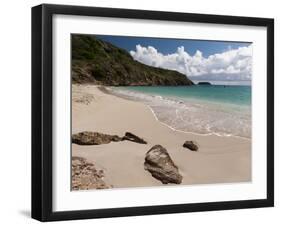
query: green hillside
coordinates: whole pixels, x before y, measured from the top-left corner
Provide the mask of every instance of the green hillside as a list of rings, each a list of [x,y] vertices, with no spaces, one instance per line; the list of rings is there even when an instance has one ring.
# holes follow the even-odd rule
[[[185,75],[175,71],[158,68],[145,65],[134,60],[128,52],[109,43],[98,39],[94,36],[86,35],[72,35],[72,79],[73,83],[90,83],[114,86],[125,86],[132,85],[137,86],[160,85],[172,86],[181,85],[193,85],[192,81],[188,79]]]

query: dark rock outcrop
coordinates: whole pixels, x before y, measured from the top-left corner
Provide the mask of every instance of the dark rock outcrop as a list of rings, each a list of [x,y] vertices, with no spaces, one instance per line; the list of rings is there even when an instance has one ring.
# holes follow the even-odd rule
[[[129,141],[138,143],[143,144],[147,144],[147,142],[143,139],[129,132],[126,132],[124,138],[123,136],[122,140],[127,140]]]
[[[192,151],[198,151],[198,149],[199,149],[197,144],[193,141],[186,141],[183,145],[183,147],[190,149]]]
[[[134,60],[130,54],[125,50],[117,47],[108,42],[103,41],[92,35],[83,35],[73,34],[71,43],[72,47],[72,83],[91,83],[103,85],[118,86],[142,86],[161,85],[166,86],[189,85],[195,84],[183,74],[176,71],[153,67],[146,65]]]
[[[75,134],[72,135],[72,143],[78,144],[81,145],[94,145],[107,144],[111,142],[117,142],[122,140],[123,139],[116,135],[109,135],[101,133],[95,132],[83,131],[85,132],[82,132]]]
[[[72,157],[72,190],[78,190],[99,189],[103,189],[112,187],[113,186],[109,186],[103,181],[104,175],[104,171],[102,170],[98,170],[96,169],[94,164],[89,162],[85,159],[81,157]]]
[[[211,85],[211,83],[209,82],[198,82],[198,85]]]
[[[153,177],[159,180],[164,184],[172,183],[179,184],[182,182],[182,177],[179,172],[178,168],[174,163],[170,156],[165,148],[160,145],[154,145],[146,154],[144,165],[145,170],[149,171]]]
[[[125,133],[125,136],[121,137],[120,137],[116,135],[110,135],[97,132],[83,131],[85,132],[82,132],[75,134],[72,135],[72,143],[78,144],[81,145],[96,145],[107,144],[111,142],[117,142],[126,140],[129,141],[142,144],[147,144],[147,142],[143,139],[137,136],[132,133],[128,132]]]

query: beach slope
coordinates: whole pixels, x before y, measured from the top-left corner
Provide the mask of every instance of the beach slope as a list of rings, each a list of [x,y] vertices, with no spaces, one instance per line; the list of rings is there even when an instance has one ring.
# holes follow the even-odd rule
[[[176,131],[168,127],[157,120],[149,107],[142,103],[124,99],[102,91],[99,87],[92,85],[80,85],[74,84],[72,87],[72,134],[84,131],[91,131],[120,136],[124,136],[125,132],[129,132],[133,133],[147,141],[147,144],[141,144],[128,141],[116,142],[112,142],[108,144],[96,145],[82,145],[72,144],[72,156],[76,156],[84,158],[88,161],[94,163],[97,168],[103,170],[106,184],[115,188],[139,187],[160,186],[166,186],[152,176],[148,171],[144,170],[144,161],[146,152],[154,145],[159,144],[166,148],[174,162],[178,167],[180,173],[183,177],[181,185],[241,182],[246,182],[251,180],[251,140],[237,137],[222,137],[215,135],[201,135]],[[192,140],[197,142],[199,146],[199,151],[194,152],[187,149],[182,146],[186,140]]]

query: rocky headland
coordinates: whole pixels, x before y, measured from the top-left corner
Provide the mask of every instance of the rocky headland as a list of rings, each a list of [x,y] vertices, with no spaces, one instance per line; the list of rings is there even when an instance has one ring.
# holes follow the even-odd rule
[[[154,85],[169,86],[179,86],[185,85],[187,86],[195,84],[183,74],[176,71],[153,67],[146,65],[134,60],[130,54],[125,50],[106,42],[96,38],[95,36],[85,35],[78,35],[76,34],[72,36],[72,82],[80,84],[91,84],[115,86],[150,86]]]

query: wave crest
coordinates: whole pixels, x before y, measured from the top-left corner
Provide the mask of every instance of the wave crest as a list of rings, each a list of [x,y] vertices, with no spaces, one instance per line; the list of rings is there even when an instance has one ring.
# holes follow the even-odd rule
[[[125,98],[142,102],[146,104],[151,108],[158,120],[164,123],[173,129],[188,132],[192,132],[202,134],[215,134],[221,136],[237,136],[249,138],[251,137],[251,109],[243,107],[231,105],[206,102],[194,101],[194,99],[186,100],[178,99],[171,97],[164,97],[160,95],[156,95],[146,94],[134,91],[117,88],[112,88],[111,91],[114,94]]]

